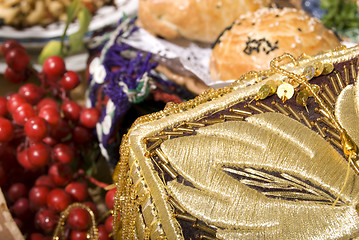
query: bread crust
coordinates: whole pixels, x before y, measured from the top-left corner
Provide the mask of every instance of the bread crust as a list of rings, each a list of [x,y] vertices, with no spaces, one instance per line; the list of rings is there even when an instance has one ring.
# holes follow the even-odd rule
[[[326,29],[320,21],[311,17],[301,10],[285,8],[283,9],[261,9],[253,13],[247,14],[242,16],[236,20],[231,29],[223,33],[218,42],[213,49],[210,61],[210,70],[213,80],[224,80],[237,79],[242,75],[250,71],[255,70],[255,71],[269,69],[270,60],[284,53],[289,53],[297,57],[304,53],[308,55],[315,55],[321,51],[333,49],[341,43],[331,30]]]
[[[212,43],[216,40],[217,36],[239,16],[250,11],[255,11],[260,8],[268,5],[270,0],[140,0],[139,4],[138,15],[141,26],[152,33],[168,39],[172,39],[182,37],[193,40],[204,42]]]

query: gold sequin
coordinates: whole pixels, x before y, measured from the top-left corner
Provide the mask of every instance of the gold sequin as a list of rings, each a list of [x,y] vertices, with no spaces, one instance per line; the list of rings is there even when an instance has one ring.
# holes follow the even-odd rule
[[[315,69],[315,72],[314,77],[320,76],[322,73],[324,69],[324,64],[321,62],[315,62],[313,65]]]
[[[305,89],[301,89],[303,90],[300,90],[296,96],[296,103],[302,106],[306,106],[307,104],[307,103],[309,96],[309,92]]]
[[[304,70],[302,75],[303,75],[308,82],[310,80],[315,76],[316,72],[316,68],[313,66],[307,66]]]
[[[331,73],[334,69],[334,65],[331,63],[325,63],[324,62],[323,67],[322,75],[327,75]]]
[[[278,97],[284,102],[287,100],[292,98],[294,94],[294,89],[292,85],[288,83],[283,83],[278,87],[277,92]]]

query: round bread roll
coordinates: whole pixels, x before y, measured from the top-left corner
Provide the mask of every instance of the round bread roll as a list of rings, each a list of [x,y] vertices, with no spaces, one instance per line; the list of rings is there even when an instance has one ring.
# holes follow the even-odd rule
[[[195,40],[203,42],[213,43],[221,32],[242,14],[249,11],[253,12],[264,6],[268,6],[270,0],[140,0],[139,4],[138,13],[139,20],[142,27],[152,33],[168,39],[172,39],[180,37],[184,37],[191,40]]]
[[[263,8],[253,13],[249,13],[240,17],[234,23],[230,29],[225,31],[219,38],[212,51],[210,62],[210,70],[213,81],[237,79],[242,75],[253,70],[255,71],[269,69],[271,60],[275,57],[282,55],[284,53],[289,53],[297,57],[304,53],[308,55],[314,55],[324,50],[332,49],[340,45],[340,42],[334,33],[330,30],[326,29],[320,21],[307,15],[304,11],[290,8],[279,9],[275,8]]]

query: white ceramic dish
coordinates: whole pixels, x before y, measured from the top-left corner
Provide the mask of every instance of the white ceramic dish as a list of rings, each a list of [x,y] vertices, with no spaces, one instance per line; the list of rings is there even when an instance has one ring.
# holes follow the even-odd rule
[[[53,39],[60,39],[65,27],[65,22],[56,22],[45,27],[39,26],[35,26],[19,30],[9,26],[4,26],[0,27],[0,43],[10,39],[14,39],[20,42],[26,49],[30,50],[30,54],[34,62],[36,62],[41,49],[44,47],[47,42]],[[89,32],[91,32],[99,30],[116,23],[120,20],[124,13],[129,16],[133,16],[136,15],[138,6],[138,0],[114,0],[114,6],[105,6],[98,10],[92,18],[89,28]],[[65,59],[67,68],[74,71],[80,71],[86,69],[86,61],[88,57],[88,52],[82,52],[71,56],[70,56]],[[78,22],[73,22],[68,29],[68,34],[76,32],[78,28]],[[4,72],[6,68],[6,65],[2,57],[0,60],[0,73]],[[36,69],[40,70],[41,66],[34,64]]]
[[[49,40],[54,39],[60,38],[63,33],[65,26],[65,22],[56,22],[44,27],[40,26],[34,26],[19,30],[14,28],[10,26],[0,26],[0,42],[3,42],[9,39],[14,39],[19,41],[23,45],[27,48],[42,48]],[[90,32],[94,31],[99,30],[105,27],[118,22],[125,12],[129,16],[135,15],[137,11],[138,5],[138,0],[114,0],[114,5],[110,6],[105,6],[97,10],[97,11],[93,17],[89,27]],[[76,32],[78,28],[78,24],[79,23],[75,22],[69,25],[68,34]]]

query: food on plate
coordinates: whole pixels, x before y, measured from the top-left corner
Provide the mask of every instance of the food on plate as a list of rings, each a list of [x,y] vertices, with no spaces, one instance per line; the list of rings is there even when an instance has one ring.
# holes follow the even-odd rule
[[[340,45],[340,42],[334,33],[326,28],[320,21],[307,15],[304,11],[290,8],[276,9],[278,8],[264,8],[252,13],[248,13],[238,18],[234,23],[231,28],[227,30],[220,36],[213,49],[210,61],[210,70],[213,80],[226,80],[237,79],[243,74],[253,70],[257,71],[269,68],[269,64],[271,59],[284,53],[289,53],[298,58],[302,53],[309,55],[314,55],[321,51],[332,49]]]
[[[28,0],[24,1],[18,0],[0,0],[0,19],[2,20],[2,24],[9,25],[17,27],[24,27],[36,25],[46,25],[59,20],[64,21],[66,20],[66,8],[73,0]],[[86,6],[91,13],[95,12],[99,8],[106,4],[110,4],[110,0],[81,0],[82,4]]]
[[[252,12],[269,5],[270,0],[258,0],[254,1],[250,0],[166,0],[140,0],[139,5],[138,14],[141,26],[152,33],[168,39],[174,39],[180,37],[184,37],[188,39],[211,43],[214,42],[218,35],[240,15],[248,12]]]

